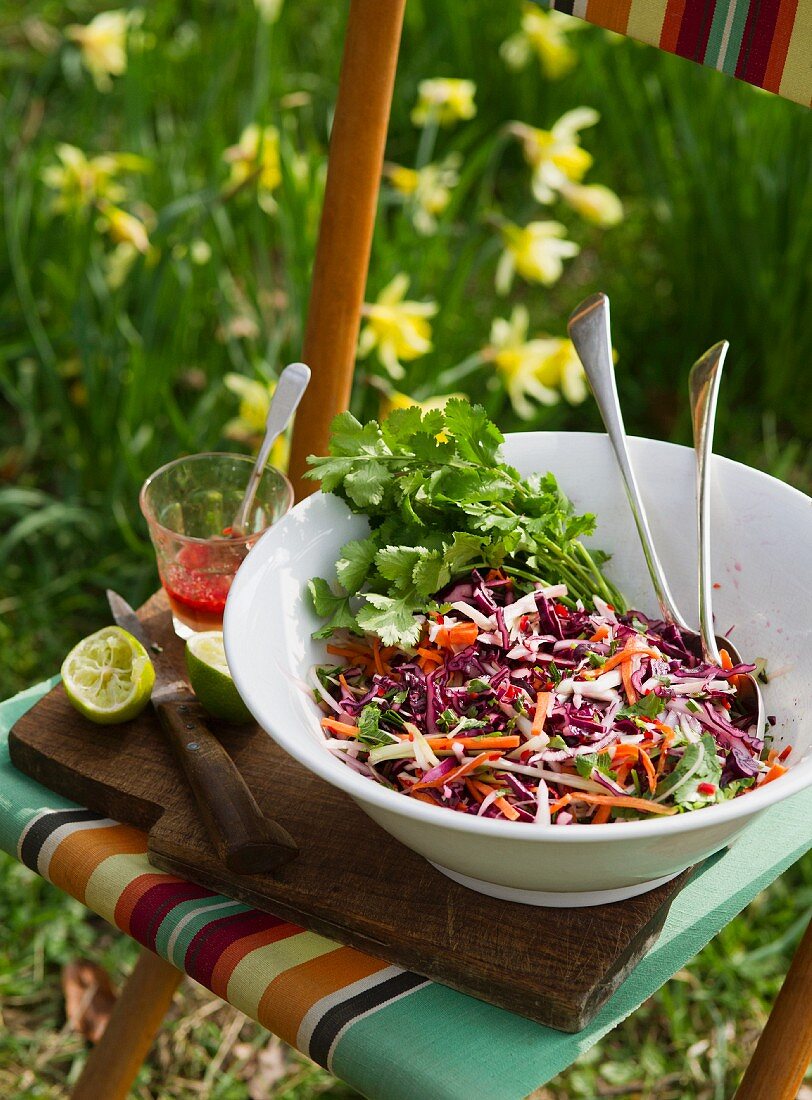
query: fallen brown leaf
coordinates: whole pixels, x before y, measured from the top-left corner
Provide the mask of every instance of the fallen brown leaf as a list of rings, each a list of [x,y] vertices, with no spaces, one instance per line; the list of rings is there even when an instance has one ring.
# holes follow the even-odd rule
[[[97,964],[84,960],[78,960],[67,964],[63,967],[61,979],[65,1002],[66,1017],[71,1028],[95,1044],[102,1037],[116,1001],[116,996],[106,971]]]

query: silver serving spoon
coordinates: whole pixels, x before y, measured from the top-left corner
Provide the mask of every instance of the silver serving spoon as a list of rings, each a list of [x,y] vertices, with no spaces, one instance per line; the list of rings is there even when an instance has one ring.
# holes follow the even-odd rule
[[[287,365],[281,373],[271,401],[266,421],[265,434],[254,464],[241,504],[231,524],[232,535],[238,537],[245,535],[258,487],[273,445],[277,439],[286,429],[310,380],[311,374],[310,368],[301,362]]]
[[[734,664],[741,663],[741,657],[731,642],[714,634],[713,624],[710,538],[710,477],[714,424],[718,394],[722,371],[729,345],[727,341],[721,341],[708,350],[692,367],[689,378],[689,387],[694,447],[696,458],[696,479],[697,521],[699,557],[699,601],[700,635],[704,660],[721,666],[720,647],[726,650]],[[737,676],[737,692],[744,706],[756,714],[756,729],[758,736],[762,735],[765,723],[765,709],[762,692],[755,676],[750,674]]]
[[[586,373],[618,464],[649,572],[663,619],[683,630],[694,634],[676,605],[655,547],[637,482],[630,460],[622,414],[617,391],[611,344],[609,299],[604,293],[598,293],[583,301],[571,315],[568,324],[568,331]]]

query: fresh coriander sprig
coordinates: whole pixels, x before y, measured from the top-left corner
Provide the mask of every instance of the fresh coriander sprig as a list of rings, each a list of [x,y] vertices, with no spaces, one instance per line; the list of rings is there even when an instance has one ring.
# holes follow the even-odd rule
[[[608,555],[587,549],[579,539],[594,532],[594,515],[577,515],[551,473],[525,478],[499,458],[503,436],[481,407],[455,398],[442,409],[423,413],[417,406],[395,411],[381,424],[373,420],[363,425],[348,412],[333,421],[329,456],[310,456],[308,478],[320,480],[323,490],[341,496],[354,512],[368,516],[371,534],[344,546],[336,566],[337,587],[318,577],[308,584],[315,611],[327,622],[317,635],[325,637],[340,628],[377,634],[386,644],[413,645],[419,638],[420,622],[415,616],[432,610],[434,594],[475,567],[500,568],[531,581],[567,585],[570,597],[591,605],[596,594],[621,610],[625,605],[621,596],[600,570]]]

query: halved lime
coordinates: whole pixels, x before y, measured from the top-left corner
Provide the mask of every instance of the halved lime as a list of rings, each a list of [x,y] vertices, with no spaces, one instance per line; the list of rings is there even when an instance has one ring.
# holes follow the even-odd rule
[[[118,625],[103,628],[79,642],[70,652],[63,663],[61,671],[64,688],[71,703],[81,714],[97,724],[113,724],[127,721],[137,716],[149,702],[155,678],[154,668],[147,652],[138,640]]]
[[[234,723],[245,723],[252,720],[252,716],[239,694],[229,671],[224,650],[223,635],[221,631],[208,631],[194,634],[188,639],[185,652],[186,662],[191,685],[199,702],[212,716]]]

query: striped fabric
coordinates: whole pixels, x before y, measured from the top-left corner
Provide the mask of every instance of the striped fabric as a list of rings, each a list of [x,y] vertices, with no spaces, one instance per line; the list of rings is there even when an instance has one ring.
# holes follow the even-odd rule
[[[551,0],[548,6],[719,70],[752,84],[809,106],[812,99],[812,0]]]
[[[16,770],[9,761],[6,739],[10,726],[52,686],[52,680],[0,705],[0,848],[298,1048],[372,1100],[464,1100],[519,1100],[564,1069],[653,993],[774,878],[812,846],[812,789],[767,811],[724,857],[706,866],[675,900],[660,938],[587,1029],[575,1036],[556,1032],[469,997],[152,867],[146,857],[146,834],[63,800]]]
[[[339,1040],[353,1025],[429,984],[427,980],[252,908],[149,866],[145,833],[84,809],[48,808],[35,812],[21,830],[16,847],[18,860],[89,907],[144,946],[157,953],[327,1068],[333,1068],[333,1055]]]

